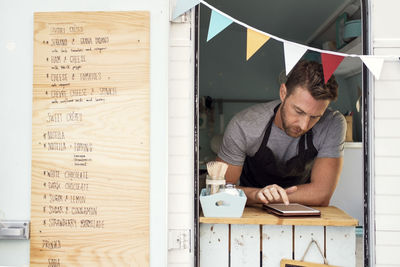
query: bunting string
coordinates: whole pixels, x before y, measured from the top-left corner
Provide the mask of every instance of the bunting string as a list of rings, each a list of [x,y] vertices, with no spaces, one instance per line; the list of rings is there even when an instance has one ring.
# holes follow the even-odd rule
[[[199,2],[208,7],[212,10],[219,13],[221,15],[228,18],[234,22],[244,27],[265,35],[266,35],[275,40],[280,42],[287,43],[304,48],[305,49],[314,51],[320,53],[324,53],[345,57],[360,57],[360,55],[354,54],[349,54],[338,52],[328,50],[324,50],[308,46],[287,40],[284,39],[266,32],[260,30],[240,21],[236,19],[216,8],[210,4],[203,0],[198,0]],[[389,55],[376,56],[370,55],[374,57],[375,57],[392,59],[397,61],[398,59],[399,61],[399,56]]]
[[[321,58],[324,74],[324,79],[326,83],[345,57],[359,58],[377,79],[379,79],[383,66],[384,60],[393,61],[399,61],[400,57],[392,55],[368,55],[348,54],[340,52],[320,49],[290,41],[260,30],[240,21],[216,8],[204,0],[178,0],[173,16],[173,19],[195,6],[201,3],[211,9],[210,25],[207,37],[207,42],[217,35],[227,27],[234,22],[239,25],[247,29],[247,43],[246,60],[249,60],[254,54],[260,48],[271,38],[275,40],[283,43],[286,74],[288,74],[293,67],[308,50],[316,52],[321,54]]]

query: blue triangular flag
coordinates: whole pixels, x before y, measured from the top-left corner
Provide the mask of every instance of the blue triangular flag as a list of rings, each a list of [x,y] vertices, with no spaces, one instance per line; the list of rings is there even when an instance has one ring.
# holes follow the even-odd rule
[[[213,10],[212,11],[209,26],[207,40],[207,42],[223,30],[230,25],[233,21],[226,17]]]
[[[178,0],[175,7],[172,18],[172,20],[176,19],[179,16],[189,10],[201,2],[198,0]]]

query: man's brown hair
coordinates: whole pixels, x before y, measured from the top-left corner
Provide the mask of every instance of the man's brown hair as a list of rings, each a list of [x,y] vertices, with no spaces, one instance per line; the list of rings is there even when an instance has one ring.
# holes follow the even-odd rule
[[[291,71],[285,84],[287,89],[287,94],[288,96],[293,92],[295,88],[299,86],[307,89],[313,97],[317,100],[336,100],[338,95],[338,85],[334,76],[332,75],[326,84],[325,84],[324,80],[323,69],[322,65],[314,61],[309,61],[303,60],[298,62],[294,68]]]

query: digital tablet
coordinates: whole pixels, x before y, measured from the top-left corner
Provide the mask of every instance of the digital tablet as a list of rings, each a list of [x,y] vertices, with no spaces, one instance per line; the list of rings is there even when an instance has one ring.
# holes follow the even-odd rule
[[[275,214],[279,216],[319,216],[322,214],[319,210],[296,203],[291,203],[288,205],[282,204],[284,203],[280,203],[278,204],[264,204],[263,207],[265,209],[269,212]]]

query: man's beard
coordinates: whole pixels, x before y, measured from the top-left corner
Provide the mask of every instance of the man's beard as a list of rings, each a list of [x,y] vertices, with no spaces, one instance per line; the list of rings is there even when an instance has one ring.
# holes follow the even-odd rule
[[[291,126],[287,125],[287,116],[286,112],[285,107],[286,100],[284,100],[282,104],[280,114],[281,112],[281,118],[283,130],[284,130],[286,134],[294,138],[295,138],[299,137],[305,133],[305,131],[301,130],[302,129],[296,126]]]

